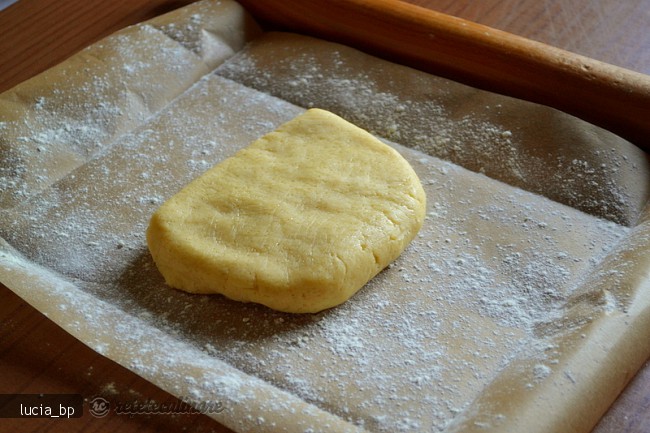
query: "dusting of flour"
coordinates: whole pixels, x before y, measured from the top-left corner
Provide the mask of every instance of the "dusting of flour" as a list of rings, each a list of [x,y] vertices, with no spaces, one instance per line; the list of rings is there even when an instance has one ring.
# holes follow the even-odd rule
[[[509,185],[439,158],[450,154],[463,143],[438,136],[434,153],[428,146],[402,146],[409,123],[396,115],[378,132],[413,165],[427,193],[427,217],[422,230],[403,255],[342,306],[314,315],[290,315],[217,297],[189,295],[166,287],[147,251],[144,235],[151,213],[184,184],[251,141],[302,112],[304,108],[218,75],[208,75],[102,150],[84,149],[90,159],[23,204],[2,212],[1,237],[19,252],[0,251],[0,266],[8,271],[31,273],[37,284],[23,295],[89,345],[177,395],[223,400],[226,409],[219,420],[242,431],[273,423],[273,413],[288,417],[298,412],[315,418],[325,411],[358,427],[377,432],[444,431],[515,358],[531,357],[536,360],[523,387],[539,384],[551,376],[559,355],[547,339],[554,331],[548,325],[563,317],[565,301],[582,286],[586,278],[629,231],[627,227]],[[379,91],[365,81],[332,82],[334,105],[359,111],[367,119],[379,120],[386,109],[412,116],[418,104],[402,104],[394,94]],[[460,119],[466,134],[494,136],[503,144],[512,138],[509,130],[486,128],[485,120]],[[44,133],[66,138],[55,120],[40,119],[41,129],[36,128],[26,142],[48,145]],[[82,119],[71,127],[91,133],[98,120]],[[310,68],[287,86],[295,88],[313,72]],[[305,431],[327,431],[331,424],[303,426]],[[135,60],[122,66],[130,70],[140,67]],[[33,104],[47,107],[47,99],[38,98]],[[363,98],[347,98],[353,92],[365,93]],[[618,307],[612,302],[602,305],[604,310]],[[624,194],[612,206],[623,206]],[[252,416],[253,408],[266,416]],[[86,138],[72,145],[85,146]]]

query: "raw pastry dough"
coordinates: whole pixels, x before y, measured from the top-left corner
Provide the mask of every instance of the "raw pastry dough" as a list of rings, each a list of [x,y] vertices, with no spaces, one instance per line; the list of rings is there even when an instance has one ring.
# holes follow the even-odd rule
[[[209,170],[163,204],[153,215],[147,233],[147,241],[154,261],[170,286],[193,293],[220,293],[235,300],[260,303],[277,310],[296,313],[315,312],[337,305],[347,300],[375,275],[399,256],[421,227],[425,211],[425,195],[419,180],[412,168],[397,152],[365,131],[324,110],[312,109],[288,122]]]

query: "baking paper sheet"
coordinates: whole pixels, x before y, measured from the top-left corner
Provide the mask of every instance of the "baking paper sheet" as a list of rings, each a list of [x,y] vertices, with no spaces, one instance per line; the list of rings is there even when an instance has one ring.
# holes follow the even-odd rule
[[[346,47],[294,34],[263,33],[236,3],[203,1],[121,32],[86,49],[63,64],[0,95],[0,204],[0,281],[89,346],[179,397],[223,402],[224,411],[210,415],[236,431],[588,431],[650,353],[650,296],[648,292],[648,190],[650,169],[645,153],[614,135],[555,110],[473,89],[369,56]],[[189,295],[166,287],[148,253],[143,235],[152,211],[187,182],[253,140],[312,106],[328,109],[365,128],[395,147],[415,168],[427,192],[428,206],[424,228],[403,255],[344,305],[315,315],[291,315],[214,296]]]

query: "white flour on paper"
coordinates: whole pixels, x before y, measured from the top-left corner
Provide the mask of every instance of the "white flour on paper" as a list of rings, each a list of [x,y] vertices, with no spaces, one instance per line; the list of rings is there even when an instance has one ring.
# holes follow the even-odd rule
[[[52,286],[49,295],[59,314],[79,314],[78,328],[98,333],[87,344],[110,357],[126,349],[130,360],[127,366],[150,380],[178,384],[178,390],[190,390],[193,399],[222,399],[227,408],[258,402],[266,411],[291,410],[283,400],[258,401],[254,391],[260,379],[372,432],[443,431],[513,359],[533,355],[537,360],[530,372],[530,387],[545,380],[552,373],[558,353],[546,340],[547,325],[562,317],[564,302],[629,229],[468,170],[425,153],[430,148],[420,144],[413,149],[391,143],[412,164],[424,185],[429,205],[423,229],[402,256],[344,305],[315,315],[289,315],[219,297],[190,295],[165,286],[147,251],[144,234],[151,212],[184,184],[246,144],[302,112],[302,108],[216,75],[206,76],[137,129],[119,139],[46,190],[13,209],[2,211],[1,235],[29,261],[57,274],[65,283]],[[365,94],[367,104],[409,111],[416,106],[394,104],[397,98],[358,81],[334,83],[339,95],[346,89]],[[467,134],[486,135],[507,144],[511,131],[486,128],[486,123],[467,118],[461,122]],[[60,135],[57,120],[41,120],[30,141],[46,146],[45,134]],[[251,375],[245,382],[239,375],[210,371],[217,360]],[[385,125],[390,139],[402,140],[399,115]],[[265,420],[243,418],[236,421],[247,429]],[[87,120],[74,128],[91,132],[96,120]],[[196,368],[200,375],[178,374],[181,366]],[[3,255],[4,266],[15,266],[8,254]],[[349,105],[365,103],[356,97]]]

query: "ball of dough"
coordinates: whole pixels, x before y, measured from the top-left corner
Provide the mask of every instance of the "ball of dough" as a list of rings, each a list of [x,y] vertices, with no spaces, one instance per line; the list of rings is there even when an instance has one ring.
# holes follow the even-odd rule
[[[420,229],[425,214],[425,195],[415,171],[400,154],[365,131],[324,110],[311,109],[269,133],[207,171],[163,204],[152,216],[147,233],[147,242],[155,263],[170,286],[193,293],[218,293],[239,301],[260,303],[277,310],[296,313],[317,312],[340,304],[347,300],[400,254]]]

